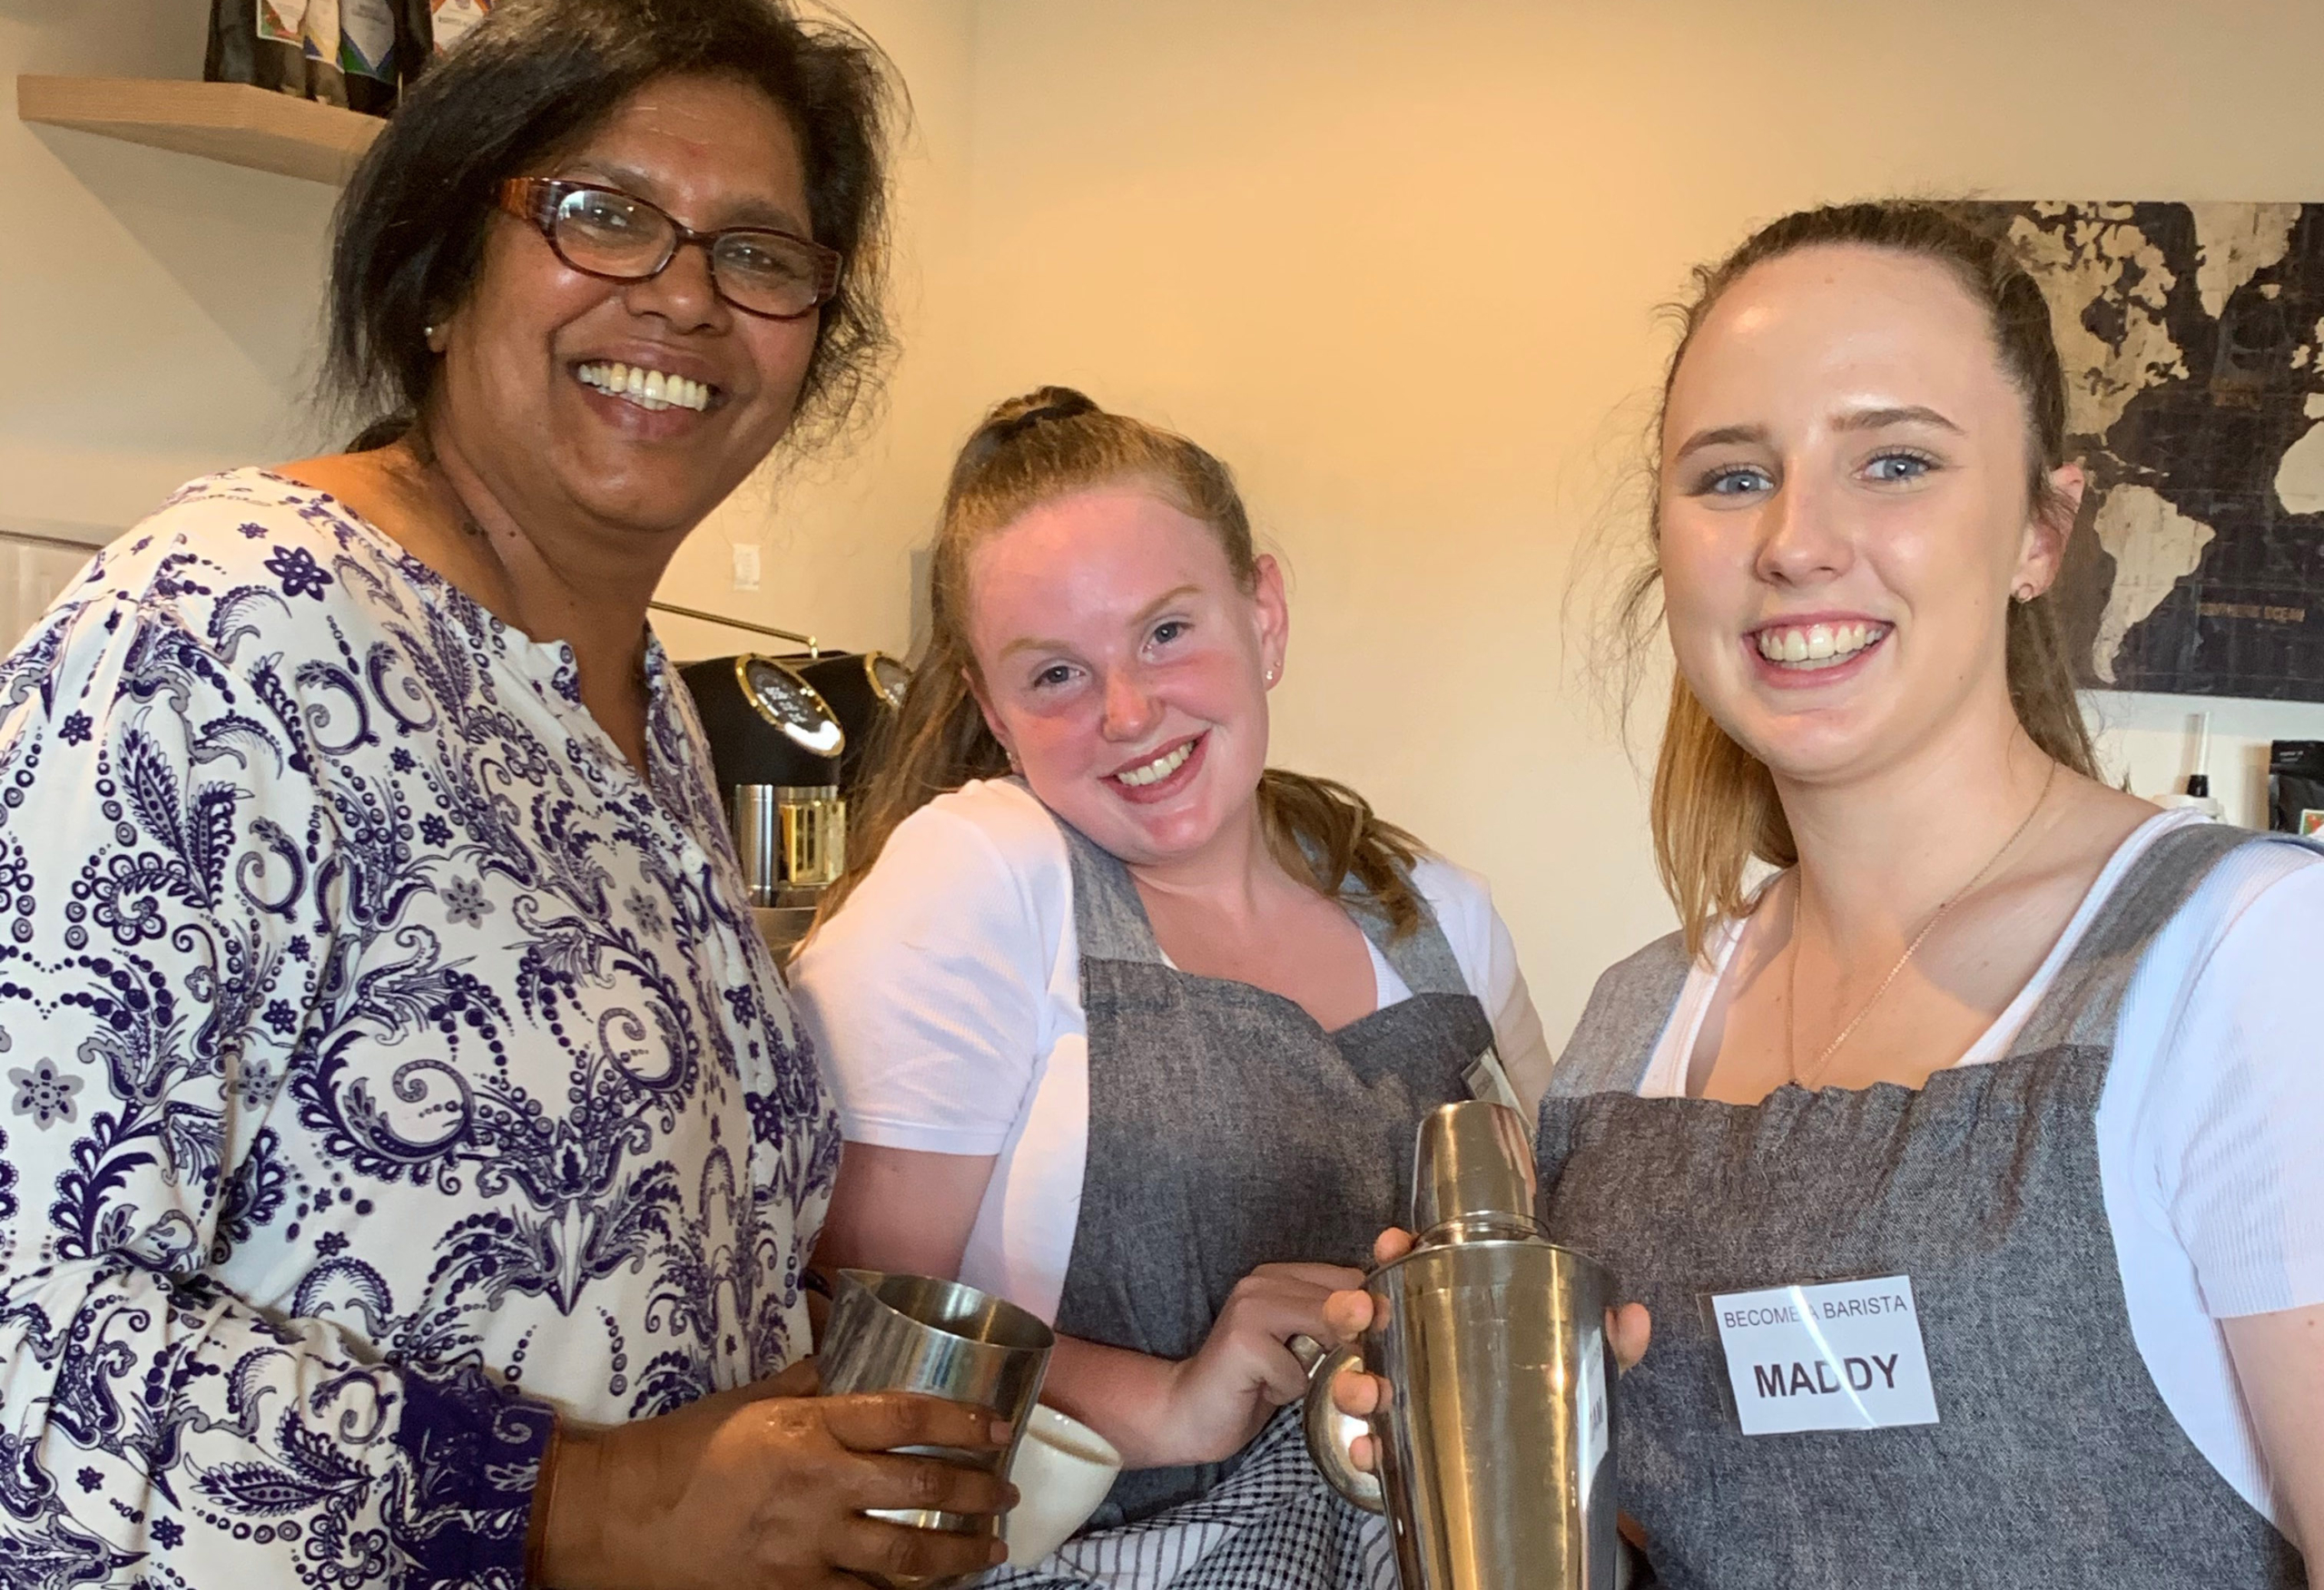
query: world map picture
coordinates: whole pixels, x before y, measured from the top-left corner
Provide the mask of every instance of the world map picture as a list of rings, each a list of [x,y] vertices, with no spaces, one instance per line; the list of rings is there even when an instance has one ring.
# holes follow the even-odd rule
[[[2087,466],[2091,484],[2057,590],[2071,653],[2087,686],[2268,699],[2324,700],[2324,203],[1967,201],[1947,206],[1989,234],[2007,239],[2039,280],[2049,300],[2069,385],[2071,448]]]

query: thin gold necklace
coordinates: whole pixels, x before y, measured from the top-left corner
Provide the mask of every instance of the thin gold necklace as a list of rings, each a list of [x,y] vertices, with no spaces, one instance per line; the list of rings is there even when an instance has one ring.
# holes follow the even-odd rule
[[[1971,880],[1945,899],[1905,948],[1869,998],[1817,1056],[1811,1077],[1797,1065],[1797,967],[1799,961],[1798,908],[1797,902],[1787,994],[1787,1059],[1793,1081],[1807,1088],[1818,1085],[1835,1055],[1865,1021],[1936,927],[1960,901],[1983,885],[2024,836],[2046,801],[2055,779],[2059,763],[2053,760],[2038,799],[2003,845]]]

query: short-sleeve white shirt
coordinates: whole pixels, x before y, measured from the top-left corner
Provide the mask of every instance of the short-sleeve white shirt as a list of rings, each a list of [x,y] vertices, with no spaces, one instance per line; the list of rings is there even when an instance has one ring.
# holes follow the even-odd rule
[[[963,1257],[960,1279],[1053,1320],[1074,1240],[1088,1137],[1088,1055],[1069,849],[1053,817],[1020,783],[983,780],[940,797],[901,822],[853,895],[807,944],[793,967],[793,1003],[817,1039],[849,1142],[923,1152],[997,1158]],[[1482,878],[1431,855],[1417,865],[1413,879],[1447,939],[1466,984],[1483,1006],[1512,1085],[1529,1111],[1545,1082],[1551,1059],[1504,925]],[[1410,990],[1375,947],[1373,956],[1379,1006],[1408,998]]]

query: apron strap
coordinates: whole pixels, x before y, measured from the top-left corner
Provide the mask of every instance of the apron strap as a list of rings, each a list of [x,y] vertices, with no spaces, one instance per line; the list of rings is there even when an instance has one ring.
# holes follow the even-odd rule
[[[1154,936],[1149,918],[1124,864],[1052,811],[1051,817],[1067,841],[1071,861],[1073,904],[1079,953],[1084,958],[1161,966],[1169,964]]]
[[[1577,1097],[1607,1093],[1634,1094],[1644,1079],[1663,1031],[1674,1013],[1692,967],[1682,933],[1673,933],[1649,944],[1600,975],[1565,1051],[1552,1070],[1544,1098]]]
[[[1413,889],[1421,918],[1414,930],[1400,938],[1393,937],[1388,918],[1371,895],[1351,881],[1342,891],[1342,903],[1369,940],[1414,995],[1431,994],[1468,995],[1472,992],[1430,904]]]
[[[2224,823],[2195,823],[2162,835],[2141,856],[2109,895],[2012,1045],[2011,1058],[2070,1047],[2111,1049],[2121,1005],[2151,943],[2228,857],[2248,846],[2283,843],[2324,853],[2324,847],[2289,835],[2256,833]]]
[[[1167,962],[1126,865],[1052,811],[1050,817],[1067,840],[1072,862],[1076,926],[1081,955],[1098,959],[1167,966]],[[1367,892],[1354,884],[1341,891],[1340,903],[1413,994],[1472,994],[1450,945],[1425,900],[1420,900],[1422,919],[1416,930],[1400,939],[1391,938],[1388,920]]]

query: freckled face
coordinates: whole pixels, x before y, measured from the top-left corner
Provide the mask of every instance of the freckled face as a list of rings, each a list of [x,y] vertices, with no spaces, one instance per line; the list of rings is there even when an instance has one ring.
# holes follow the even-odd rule
[[[1705,319],[1675,376],[1665,419],[1658,532],[1669,633],[1682,674],[1712,718],[1780,776],[1822,782],[1872,771],[1940,739],[1965,713],[2008,712],[2004,627],[2013,587],[2045,588],[2053,577],[2063,538],[2034,519],[2029,501],[2027,406],[2004,367],[1985,313],[1942,264],[1892,250],[1834,245],[1798,250],[1754,268],[1730,288]]]
[[[533,224],[501,212],[488,220],[479,274],[467,299],[444,319],[445,360],[435,398],[434,427],[523,524],[535,530],[578,519],[617,535],[682,536],[760,464],[790,425],[812,351],[821,311],[784,321],[736,310],[714,292],[704,250],[684,246],[656,278],[623,284],[568,268]],[[811,236],[803,169],[790,121],[763,93],[731,78],[670,77],[638,91],[583,145],[533,174],[602,183],[651,202],[696,231],[754,224]],[[685,378],[709,390],[704,407],[655,406],[606,394],[583,379],[616,363]]]
[[[1262,558],[1256,591],[1243,593],[1213,530],[1147,490],[1128,485],[1076,493],[1037,507],[979,544],[970,555],[968,631],[986,719],[1042,802],[1108,851],[1137,866],[1193,857],[1251,815],[1267,747],[1266,672],[1280,665],[1288,627],[1280,577],[1272,559]]]

